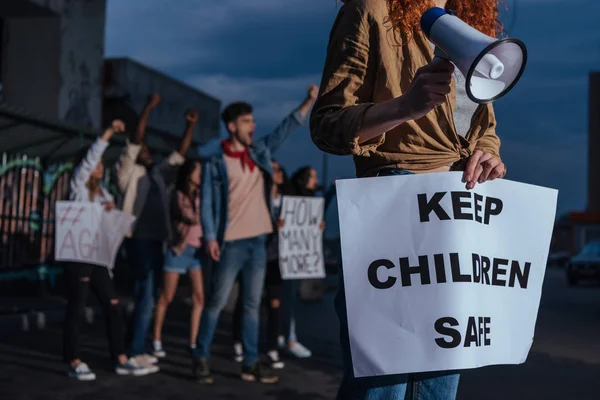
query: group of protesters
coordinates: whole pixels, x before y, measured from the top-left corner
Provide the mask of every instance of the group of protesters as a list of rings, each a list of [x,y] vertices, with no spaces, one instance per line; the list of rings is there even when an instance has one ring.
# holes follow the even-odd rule
[[[280,217],[283,195],[315,196],[319,187],[317,172],[309,166],[299,169],[289,180],[282,166],[273,158],[273,154],[306,119],[317,97],[318,87],[310,84],[305,100],[269,134],[253,139],[256,127],[251,104],[236,102],[225,107],[221,116],[228,134],[217,152],[204,162],[186,158],[198,119],[198,113],[192,109],[185,113],[186,127],[179,148],[161,162],[155,162],[145,140],[148,117],[161,100],[159,93],[150,95],[138,121],[112,171],[120,193],[116,201],[102,182],[105,175],[102,157],[112,137],[128,130],[122,121],[116,119],[76,162],[70,184],[70,201],[99,203],[108,212],[116,208],[136,218],[124,241],[128,263],[133,277],[135,306],[127,330],[112,278],[112,269],[92,264],[72,263],[65,266],[68,304],[64,330],[64,358],[68,365],[68,376],[81,381],[93,380],[97,377],[79,355],[79,327],[89,290],[95,293],[104,310],[111,353],[117,374],[141,376],[159,372],[159,358],[167,356],[161,336],[167,310],[175,295],[180,275],[188,274],[192,292],[189,345],[192,373],[200,383],[213,383],[209,361],[211,344],[222,311],[235,284],[239,284],[239,296],[234,314],[233,347],[235,360],[241,364],[241,379],[273,384],[279,380],[272,370],[285,367],[279,352],[285,349],[290,355],[300,358],[311,357],[311,352],[297,340],[293,310],[297,283],[283,281],[279,270],[277,232],[285,223]],[[261,305],[265,288],[267,315],[267,363],[260,363],[258,346]],[[215,264],[208,274],[202,268],[207,261]],[[148,332],[153,322],[153,340],[149,344]]]

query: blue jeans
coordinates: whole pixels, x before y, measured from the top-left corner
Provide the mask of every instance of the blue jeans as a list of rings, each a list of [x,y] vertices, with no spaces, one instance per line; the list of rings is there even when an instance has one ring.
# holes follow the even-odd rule
[[[242,326],[243,366],[249,366],[258,361],[259,314],[266,269],[266,235],[253,238],[226,242],[223,246],[219,265],[212,271],[212,290],[202,315],[197,341],[196,357],[209,357],[210,349],[220,314],[226,304],[239,272],[241,271],[242,277],[241,282],[242,286],[241,291],[243,305]]]
[[[347,313],[343,280],[343,272],[340,268],[340,282],[338,292],[335,299],[335,307],[340,323],[340,337],[344,367],[344,376],[338,392],[337,399],[342,400],[451,400],[456,398],[458,388],[459,374],[454,371],[426,373],[392,375],[366,378],[354,378],[348,331]],[[374,176],[407,175],[412,173],[405,170],[391,169],[377,172]]]
[[[135,308],[132,316],[129,335],[130,340],[129,353],[130,358],[141,354],[145,354],[145,349],[147,333],[151,322],[161,276],[164,255],[163,254],[163,241],[139,239],[132,238],[128,242],[128,256],[132,270],[134,281],[134,286]]]

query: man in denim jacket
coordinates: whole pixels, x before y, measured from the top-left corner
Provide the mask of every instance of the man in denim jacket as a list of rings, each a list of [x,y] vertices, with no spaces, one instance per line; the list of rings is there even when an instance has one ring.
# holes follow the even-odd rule
[[[255,126],[251,106],[246,103],[234,103],[225,108],[221,116],[231,136],[222,142],[220,150],[206,162],[203,168],[201,219],[209,256],[220,264],[213,270],[212,282],[213,286],[201,319],[197,347],[194,357],[194,373],[201,383],[211,383],[212,379],[208,363],[209,351],[220,313],[224,307],[238,274],[242,274],[242,291],[244,307],[242,322],[242,338],[244,353],[241,376],[243,380],[274,384],[278,379],[258,364],[259,309],[266,267],[266,236],[273,231],[272,220],[270,216],[272,176],[271,163],[272,153],[277,150],[293,130],[301,125],[307,116],[318,94],[318,88],[311,84],[306,98],[295,112],[286,117],[272,133],[253,141]]]

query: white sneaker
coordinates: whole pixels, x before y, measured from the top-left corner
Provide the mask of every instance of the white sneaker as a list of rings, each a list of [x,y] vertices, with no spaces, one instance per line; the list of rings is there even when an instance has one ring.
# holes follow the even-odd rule
[[[271,368],[274,369],[283,369],[284,367],[284,362],[280,360],[278,351],[269,351],[267,354],[270,364]]]
[[[162,345],[161,341],[154,341],[153,344],[153,356],[158,358],[162,358],[166,357],[166,353],[163,348]]]
[[[96,375],[94,374],[86,363],[82,362],[75,367],[69,367],[68,376],[77,380],[82,381],[92,381],[96,379]]]
[[[155,365],[158,361],[159,360],[155,357],[147,354],[143,354],[132,358],[135,362],[136,364],[146,368],[150,371],[150,373],[158,372],[160,368],[156,365]]]
[[[233,348],[234,346],[234,360],[239,363],[241,363],[243,360],[243,347],[241,343],[237,342],[235,342]]]
[[[296,342],[295,343],[291,345],[288,349],[289,353],[298,358],[308,358],[312,356],[312,352],[301,344],[302,343]]]
[[[278,345],[277,343],[278,348],[282,350],[286,348],[286,343],[285,339],[283,335],[279,335],[281,336],[278,336]]]
[[[130,359],[124,364],[120,364],[116,366],[115,371],[118,375],[125,375],[142,376],[147,375],[151,373],[157,372],[157,367],[153,366],[149,367],[145,367],[137,363],[135,359]]]

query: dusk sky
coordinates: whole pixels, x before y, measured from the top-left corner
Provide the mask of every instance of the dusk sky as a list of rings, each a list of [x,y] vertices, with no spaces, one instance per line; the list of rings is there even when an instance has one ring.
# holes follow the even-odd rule
[[[106,57],[127,56],[166,73],[222,100],[224,104],[239,99],[254,104],[259,136],[267,132],[303,99],[308,82],[319,84],[330,29],[339,7],[334,0],[179,0],[175,3],[162,0],[108,0],[106,47]],[[521,0],[507,2],[516,9],[507,25],[512,27],[509,35],[523,40],[528,47],[529,61],[525,74],[515,89],[496,103],[499,135],[502,141],[501,154],[508,168],[508,179],[559,189],[559,213],[585,208],[587,179],[588,73],[600,67],[600,2],[596,0]],[[289,172],[309,163],[321,171],[322,154],[311,142],[308,129],[300,129],[276,155]],[[352,177],[355,172],[351,158],[329,156],[329,181],[336,177]],[[200,151],[206,155],[215,149],[216,141]]]

